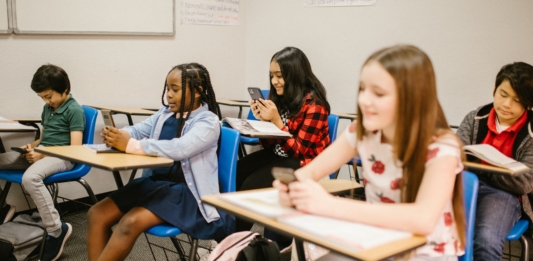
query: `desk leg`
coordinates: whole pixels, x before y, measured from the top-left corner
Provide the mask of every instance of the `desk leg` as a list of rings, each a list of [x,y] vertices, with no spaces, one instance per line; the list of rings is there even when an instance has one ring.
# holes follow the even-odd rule
[[[298,259],[300,261],[305,261],[305,254],[303,245],[303,241],[295,238],[295,243]]]
[[[242,106],[239,106],[239,109],[238,118],[241,118],[242,114]]]
[[[0,136],[0,153],[5,153],[6,152],[1,138]]]
[[[130,126],[133,126],[133,123],[132,118],[130,114],[126,114],[127,118],[128,118],[128,122]]]
[[[114,171],[112,172],[116,183],[118,188],[120,189],[121,188],[124,186],[121,178],[120,173],[119,171]]]

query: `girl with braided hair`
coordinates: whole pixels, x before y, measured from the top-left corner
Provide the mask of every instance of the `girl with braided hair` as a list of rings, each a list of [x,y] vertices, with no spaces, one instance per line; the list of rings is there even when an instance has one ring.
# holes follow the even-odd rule
[[[209,74],[206,68],[199,64],[194,63],[178,65],[172,68],[166,78],[162,101],[164,107],[149,118],[139,123],[119,130],[107,127],[103,129],[101,135],[107,145],[128,153],[166,157],[175,160],[173,167],[145,169],[142,177],[131,182],[113,193],[90,209],[88,215],[88,237],[87,241],[89,260],[124,260],[131,250],[138,236],[147,229],[159,224],[167,223],[196,238],[203,239],[221,239],[234,230],[234,218],[200,202],[202,195],[219,194],[217,154],[217,145],[220,133],[219,112]],[[115,230],[111,232],[111,227],[116,224]]]

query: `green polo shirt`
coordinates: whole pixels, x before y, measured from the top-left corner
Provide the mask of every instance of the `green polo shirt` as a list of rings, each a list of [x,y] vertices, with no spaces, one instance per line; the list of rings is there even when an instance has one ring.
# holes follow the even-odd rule
[[[41,116],[43,129],[42,139],[39,145],[48,146],[55,146],[70,145],[70,132],[75,131],[83,131],[85,127],[85,117],[83,109],[76,101],[70,93],[69,98],[56,110],[47,104],[43,107],[43,111]]]

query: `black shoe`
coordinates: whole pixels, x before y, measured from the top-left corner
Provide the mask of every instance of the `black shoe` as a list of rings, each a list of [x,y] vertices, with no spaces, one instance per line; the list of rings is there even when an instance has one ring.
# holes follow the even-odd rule
[[[70,236],[72,232],[72,226],[68,223],[62,222],[62,227],[61,225],[62,232],[59,237],[55,238],[49,235],[47,236],[41,261],[55,261],[61,256],[65,242],[67,241]]]
[[[15,213],[15,206],[14,206],[7,204],[1,209],[0,210],[0,221],[1,223],[0,224],[8,222],[12,219]]]

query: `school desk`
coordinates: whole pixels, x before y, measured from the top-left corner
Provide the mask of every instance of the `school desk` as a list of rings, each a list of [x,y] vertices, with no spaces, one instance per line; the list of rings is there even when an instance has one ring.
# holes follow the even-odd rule
[[[351,113],[341,112],[339,113],[333,113],[337,115],[338,115],[340,119],[347,119],[352,120],[356,119],[357,116],[356,113]]]
[[[168,158],[147,156],[122,153],[96,153],[80,145],[76,146],[67,146],[45,147],[36,147],[34,150],[40,153],[78,163],[86,164],[101,169],[112,171],[117,187],[120,188],[124,186],[119,172],[121,170],[135,170],[141,168],[146,168],[167,167],[172,166],[174,161]]]
[[[249,102],[250,101],[241,100],[223,99],[216,98],[218,99],[216,100],[219,105],[234,106],[240,107],[239,108],[238,118],[241,118],[242,114],[242,107],[250,107]]]
[[[28,126],[21,124],[18,122],[12,122],[17,119],[5,119],[7,118],[0,117],[0,132],[39,132],[39,128],[38,127],[36,128],[32,126]],[[0,136],[0,153],[5,153],[6,151],[1,138]]]
[[[145,116],[149,116],[153,115],[156,111],[149,110],[133,107],[121,107],[109,106],[105,106],[85,105],[87,106],[95,108],[100,110],[104,109],[109,110],[113,113],[116,114],[124,114],[127,116],[128,122],[130,126],[133,125],[132,115]]]
[[[367,250],[356,251],[352,248],[341,246],[324,238],[315,236],[305,231],[300,230],[288,225],[278,222],[276,219],[263,216],[247,209],[235,205],[220,199],[218,195],[203,196],[201,201],[241,218],[256,222],[287,236],[295,238],[297,244],[296,246],[299,257],[299,260],[305,260],[302,255],[303,253],[303,241],[314,243],[337,253],[360,260],[379,260],[400,254],[422,245],[426,243],[426,238],[422,236],[414,236],[404,239],[399,240]],[[328,192],[336,192],[336,186],[331,186],[327,187],[327,183],[333,181],[340,181],[338,180],[331,180],[329,181],[321,182]],[[345,180],[353,188],[359,187],[359,183]],[[235,192],[239,194],[244,192]]]
[[[495,166],[483,164],[475,162],[464,161],[463,164],[466,170],[475,171],[480,171],[494,173],[510,175],[514,175],[513,174],[510,170],[503,168]]]

